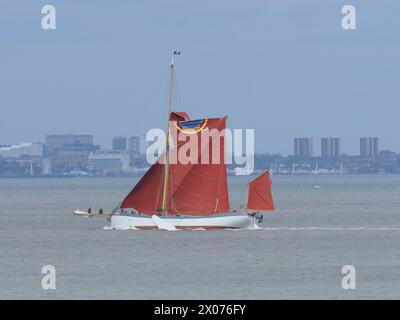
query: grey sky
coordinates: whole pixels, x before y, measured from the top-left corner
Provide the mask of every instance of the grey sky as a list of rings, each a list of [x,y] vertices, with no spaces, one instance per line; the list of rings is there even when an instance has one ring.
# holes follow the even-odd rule
[[[228,115],[229,126],[235,128],[254,128],[256,132],[256,151],[287,154],[292,152],[293,136],[312,136],[315,140],[315,153],[319,154],[319,137],[324,136],[339,136],[342,140],[342,152],[358,153],[358,138],[365,135],[379,135],[381,149],[389,148],[400,152],[400,140],[397,133],[400,114],[399,106],[400,48],[400,2],[392,0],[328,0],[200,1],[178,0],[161,1],[143,0],[84,0],[50,0],[43,1],[0,0],[0,50],[1,64],[0,87],[0,144],[43,140],[46,133],[93,133],[96,142],[106,147],[110,145],[112,136],[144,134],[150,128],[164,125],[165,119],[168,65],[172,48],[182,50],[184,54],[176,58],[177,93],[176,97],[177,109],[186,111],[193,117]],[[352,3],[357,9],[357,31],[345,31],[340,27],[341,6]],[[52,3],[57,8],[57,30],[45,31],[41,28],[41,6]]]

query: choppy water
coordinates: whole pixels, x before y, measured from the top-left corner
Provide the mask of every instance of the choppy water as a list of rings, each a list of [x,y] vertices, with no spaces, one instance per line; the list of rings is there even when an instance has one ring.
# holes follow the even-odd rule
[[[400,298],[400,176],[371,175],[367,176],[273,176],[273,191],[278,211],[264,216],[263,230],[251,231],[107,231],[102,228],[108,224],[104,219],[74,217],[71,212],[75,208],[102,207],[110,210],[130,189],[135,179],[129,178],[34,179],[0,179],[0,299],[22,298],[57,299],[97,298],[148,299],[215,299],[242,298],[246,299],[311,298]],[[232,205],[238,205],[245,202],[247,177],[230,177]],[[341,267],[348,264],[356,266],[357,290],[342,290],[341,285]],[[57,274],[56,290],[43,291],[41,267],[49,264],[55,266]]]

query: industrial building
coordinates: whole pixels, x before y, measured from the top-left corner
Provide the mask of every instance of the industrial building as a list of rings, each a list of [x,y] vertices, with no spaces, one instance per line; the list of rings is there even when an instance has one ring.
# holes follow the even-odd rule
[[[93,135],[79,134],[53,134],[51,135],[46,135],[45,152],[47,156],[62,155],[86,155],[96,150],[100,149],[100,146],[95,146],[93,143]]]
[[[129,169],[130,162],[130,158],[128,154],[124,153],[114,152],[107,152],[103,152],[95,153],[91,153],[88,158],[88,168],[90,171],[100,173],[104,175],[110,173],[117,173],[125,171]]]
[[[4,158],[20,158],[25,156],[32,157],[42,157],[43,155],[43,144],[41,143],[22,143],[20,144],[0,147],[0,156]]]

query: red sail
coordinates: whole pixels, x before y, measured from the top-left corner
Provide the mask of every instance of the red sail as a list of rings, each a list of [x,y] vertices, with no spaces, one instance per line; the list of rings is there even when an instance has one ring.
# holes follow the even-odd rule
[[[184,113],[171,113],[171,120],[175,120],[176,131],[180,137],[177,142],[175,138],[173,142],[177,147],[171,153],[175,152],[178,156],[173,163],[173,157],[170,153],[170,160],[168,180],[167,207],[168,213],[197,215],[206,215],[226,212],[230,210],[225,159],[225,141],[224,130],[226,126],[226,118],[205,119],[197,120],[187,120],[188,116]],[[120,208],[133,208],[145,214],[159,214],[162,202],[165,164],[157,162],[149,170],[128,195],[121,204]],[[190,154],[194,149],[188,150],[188,143],[195,135],[197,140],[195,157],[190,158],[190,163],[182,163],[179,154]],[[203,132],[210,132],[209,139],[201,138]],[[219,140],[217,148],[213,149],[212,142]],[[208,154],[208,163],[202,159]]]
[[[264,173],[249,183],[248,194],[248,198],[247,209],[249,212],[266,211],[275,210],[275,209],[272,197],[271,188],[272,183],[269,177],[269,171],[265,171]]]
[[[172,121],[179,121],[190,120],[186,112],[171,112],[170,119]]]

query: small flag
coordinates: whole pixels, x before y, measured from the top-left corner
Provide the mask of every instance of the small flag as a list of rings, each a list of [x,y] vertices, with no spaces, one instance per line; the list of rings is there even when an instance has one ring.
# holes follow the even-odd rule
[[[173,55],[181,55],[181,51],[173,51]]]

